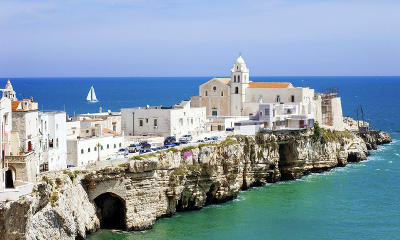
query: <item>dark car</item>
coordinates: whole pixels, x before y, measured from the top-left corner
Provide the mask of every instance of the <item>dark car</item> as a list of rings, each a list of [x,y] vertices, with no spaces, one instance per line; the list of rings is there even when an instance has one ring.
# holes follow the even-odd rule
[[[170,145],[176,143],[176,138],[174,136],[170,136],[166,138],[165,137],[164,144],[165,145]]]
[[[151,148],[151,144],[150,144],[147,142],[140,142],[141,148],[141,149],[145,150],[146,149],[150,149]]]
[[[226,128],[226,131],[231,132],[235,131],[234,130],[234,128]]]

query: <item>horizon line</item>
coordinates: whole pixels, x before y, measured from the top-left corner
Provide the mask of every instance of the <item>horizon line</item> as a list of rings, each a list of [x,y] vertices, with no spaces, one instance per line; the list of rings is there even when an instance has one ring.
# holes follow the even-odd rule
[[[0,76],[0,79],[20,79],[24,78],[35,79],[58,78],[58,79],[69,78],[196,78],[196,77],[200,78],[205,77],[210,78],[229,77],[231,76],[225,75],[189,75],[185,76],[39,76],[31,77],[27,76],[11,77],[6,77]],[[328,77],[326,78],[333,77],[400,77],[400,75],[255,75],[251,77],[309,77]]]

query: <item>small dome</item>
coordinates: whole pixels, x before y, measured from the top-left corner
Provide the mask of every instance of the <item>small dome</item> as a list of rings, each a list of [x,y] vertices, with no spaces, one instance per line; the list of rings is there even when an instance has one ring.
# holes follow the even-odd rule
[[[5,89],[9,90],[13,90],[12,84],[11,83],[9,79],[6,84]]]
[[[236,61],[236,63],[243,64],[245,64],[244,59],[243,60],[242,56],[239,56]]]

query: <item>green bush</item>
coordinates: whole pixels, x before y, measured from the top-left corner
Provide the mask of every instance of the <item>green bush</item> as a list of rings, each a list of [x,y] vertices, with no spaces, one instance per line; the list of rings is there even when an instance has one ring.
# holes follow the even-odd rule
[[[53,180],[47,177],[48,176],[43,176],[42,179],[43,181],[52,186],[54,185],[54,184]]]
[[[59,197],[57,192],[53,192],[49,199],[49,203],[50,202],[52,207],[55,207],[55,203],[58,201]]]

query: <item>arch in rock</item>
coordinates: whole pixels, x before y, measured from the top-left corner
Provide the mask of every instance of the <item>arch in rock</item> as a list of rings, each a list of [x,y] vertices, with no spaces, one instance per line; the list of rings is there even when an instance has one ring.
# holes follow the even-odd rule
[[[106,192],[101,194],[94,198],[94,202],[96,207],[96,213],[100,221],[100,227],[107,229],[118,229],[125,230],[127,229],[126,220],[126,203],[124,199],[117,195],[110,192]]]

